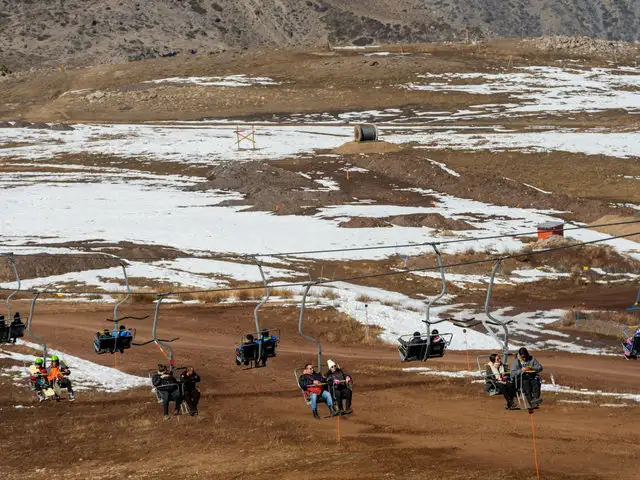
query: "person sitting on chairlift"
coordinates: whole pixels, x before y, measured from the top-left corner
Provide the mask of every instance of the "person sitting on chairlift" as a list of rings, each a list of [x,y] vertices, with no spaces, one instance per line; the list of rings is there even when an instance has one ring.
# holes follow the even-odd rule
[[[42,358],[36,358],[33,365],[35,368],[31,369],[30,381],[33,388],[40,403],[46,399],[44,394],[44,390],[50,387],[48,380],[48,373],[47,369],[44,365],[44,362]]]
[[[510,381],[510,377],[505,372],[504,366],[500,355],[496,354],[491,354],[489,357],[489,361],[486,365],[486,372],[487,378],[490,378],[496,387],[504,397],[506,401],[506,409],[511,410],[516,409],[514,401],[516,393],[514,384]]]
[[[74,401],[75,398],[71,382],[68,378],[71,372],[66,365],[61,365],[61,363],[58,356],[54,355],[51,358],[51,366],[49,372],[48,379],[52,385],[57,384],[61,388],[66,388],[69,401]]]
[[[330,416],[334,416],[332,397],[326,388],[327,384],[327,380],[320,374],[314,371],[312,364],[306,364],[302,374],[299,379],[300,388],[307,393],[311,402],[312,411],[314,419],[320,419],[317,409],[318,396],[319,397],[323,398],[327,404],[330,412]]]
[[[121,325],[119,326],[118,337],[132,337],[132,335],[130,331],[123,325]]]
[[[531,355],[525,347],[521,347],[518,351],[518,355],[512,363],[510,374],[511,378],[515,384],[516,390],[521,390],[532,408],[537,408],[542,401],[540,397],[541,383],[538,375],[543,369],[542,365]],[[522,385],[519,384],[522,379]]]
[[[24,326],[24,324],[21,319],[20,313],[16,312],[10,325],[11,329],[19,328]],[[13,330],[10,330],[9,334],[10,332],[11,337],[9,338],[9,342],[14,344],[17,342],[17,338]],[[24,330],[21,331],[24,332]]]
[[[190,415],[194,416],[198,414],[198,405],[200,397],[200,393],[196,384],[200,382],[200,378],[193,368],[189,366],[182,373],[180,377],[180,381],[183,385],[183,401],[185,401],[189,408]]]
[[[634,339],[640,337],[640,327],[637,327],[633,335],[627,338],[626,338],[624,346],[624,353],[625,357],[630,358],[634,355],[633,354],[632,350],[633,350]]]
[[[164,420],[169,420],[169,404],[172,400],[175,404],[174,415],[176,416],[180,415],[180,407],[182,400],[179,385],[177,380],[173,374],[166,365],[159,364],[157,373],[152,376],[152,383],[162,399],[163,407]]]
[[[344,372],[338,364],[331,360],[327,360],[327,365],[329,369],[327,375],[327,382],[338,409],[338,415],[344,415],[352,413],[351,405],[352,401],[352,392],[351,387],[352,379],[350,375]],[[343,409],[343,398],[346,402],[346,409]]]
[[[244,341],[240,347],[236,349],[236,365],[241,365],[243,362],[246,367],[251,361],[246,359],[242,362],[245,357],[243,354],[247,349],[255,347],[256,343],[254,338],[252,334],[247,334]]]
[[[262,366],[266,366],[266,365],[270,350],[275,351],[275,345],[277,338],[271,335],[268,329],[263,329],[260,333],[259,341],[262,342],[261,357],[258,361],[262,363]]]

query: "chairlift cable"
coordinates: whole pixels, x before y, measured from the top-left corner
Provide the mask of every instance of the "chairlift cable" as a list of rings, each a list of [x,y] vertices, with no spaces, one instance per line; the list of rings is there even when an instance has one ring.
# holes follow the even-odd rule
[[[537,234],[537,230],[478,237],[468,237],[456,239],[394,245],[383,245],[315,250],[266,253],[232,254],[200,255],[181,255],[173,257],[126,257],[130,261],[169,261],[179,259],[191,259],[195,258],[205,260],[228,259],[243,259],[250,260],[254,257],[278,257],[300,256],[316,254],[382,250],[389,249],[423,247],[433,245],[439,246],[460,243],[518,237]],[[67,258],[103,258],[107,256],[116,260],[121,260],[116,255],[106,252],[91,252],[86,254],[44,253],[32,253],[15,255],[22,257],[46,255],[51,256],[59,256]],[[625,225],[640,223],[639,219],[630,221],[606,223],[602,224],[565,227],[564,232],[568,231]],[[11,248],[21,248],[21,246],[11,246]],[[0,252],[0,256],[8,255]]]
[[[586,246],[623,238],[640,235],[640,231],[618,235],[572,244],[520,253],[443,265],[446,268],[451,268],[488,263],[495,262],[498,258],[502,260],[514,259]],[[440,266],[430,266],[428,267],[395,270],[388,272],[314,281],[313,285],[328,285],[340,282],[347,282],[412,273],[438,270]],[[43,290],[33,289],[29,292],[37,291],[41,294],[70,294],[85,295],[94,294],[107,295],[121,295],[127,292],[120,291],[81,290],[47,289]],[[232,287],[212,289],[182,290],[171,290],[170,295],[179,295],[203,293],[232,292],[255,289],[254,285],[244,287]],[[309,282],[300,282],[277,284],[271,284],[272,288],[305,287]],[[168,292],[142,291],[131,291],[135,295],[168,295]],[[0,287],[0,291],[7,291],[12,290],[5,287]]]

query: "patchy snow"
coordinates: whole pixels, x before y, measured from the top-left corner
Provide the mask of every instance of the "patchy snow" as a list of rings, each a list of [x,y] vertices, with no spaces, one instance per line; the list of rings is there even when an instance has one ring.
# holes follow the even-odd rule
[[[522,184],[530,188],[545,194],[552,194],[552,192],[543,190],[539,188],[529,184],[525,183]]]
[[[452,378],[459,378],[478,377],[482,375],[478,372],[472,371],[473,372],[462,370],[464,371],[446,371],[433,369],[426,367],[410,367],[406,368],[403,368],[402,371],[409,372],[416,372],[421,375],[430,375],[447,377]]]
[[[268,77],[251,77],[241,73],[236,75],[230,75],[222,77],[174,77],[150,80],[142,83],[167,84],[196,85],[199,86],[229,87],[245,87],[258,85],[265,86],[279,85],[281,84]]]
[[[68,153],[108,154],[123,157],[141,157],[157,161],[167,161],[183,163],[204,163],[208,165],[228,161],[271,160],[320,149],[333,149],[343,144],[345,135],[351,137],[350,127],[314,127],[312,131],[301,130],[297,127],[278,126],[274,125],[255,127],[256,149],[237,149],[235,125],[177,125],[155,124],[133,125],[98,125],[84,124],[74,126],[74,131],[35,130],[24,128],[3,129],[0,145],[18,141],[35,144],[20,147],[0,148],[0,157],[12,157],[30,159],[45,159]]]
[[[500,113],[504,115],[523,113],[582,111],[590,112],[611,109],[622,109],[634,111],[640,109],[640,95],[636,90],[640,85],[640,70],[636,67],[630,67],[621,74],[620,69],[594,68],[587,69],[529,66],[531,67],[517,67],[513,73],[452,73],[419,75],[419,79],[426,79],[428,83],[410,83],[402,86],[406,89],[441,92],[459,92],[480,95],[507,94],[512,101],[517,100],[517,104],[504,108]],[[475,112],[466,110],[465,114]]]
[[[395,143],[416,142],[424,144],[415,148],[439,150],[444,149],[468,150],[509,151],[513,150],[529,153],[560,151],[590,155],[601,155],[625,158],[640,156],[640,132],[608,133],[588,131],[573,131],[568,129],[555,131],[507,133],[483,133],[479,132],[471,134],[452,132],[447,133],[431,132],[426,130],[414,129],[413,131],[397,132],[386,137],[387,141]]]
[[[604,392],[599,390],[575,389],[567,386],[555,385],[551,385],[544,383],[542,385],[542,391],[545,392],[586,396],[598,396],[614,398],[625,400],[631,400],[636,402],[640,402],[640,394]],[[426,367],[410,367],[401,369],[402,371],[411,372],[415,372],[421,375],[430,375],[447,377],[452,378],[467,378],[472,376],[477,377],[481,376],[481,372],[464,370],[454,371],[449,371],[434,369]],[[558,400],[567,403],[589,403],[589,402],[570,400]],[[615,406],[620,407],[629,405],[619,404],[603,404],[600,406],[605,406],[610,407]]]
[[[48,355],[56,355],[69,366],[71,373],[70,378],[76,391],[96,390],[110,392],[117,392],[135,388],[150,386],[149,379],[124,373],[112,368],[103,366],[65,353],[54,349],[48,349]],[[32,363],[37,357],[33,355],[19,353],[8,350],[0,349],[0,358],[10,359],[15,361]],[[11,376],[18,375],[25,379],[29,376],[23,367],[16,366],[6,369]],[[18,344],[26,346],[40,351],[40,345],[19,340]],[[88,348],[93,349],[89,343]]]
[[[444,171],[456,177],[460,177],[460,174],[453,170],[447,167],[446,164],[429,159],[427,159],[430,163],[436,165]]]
[[[322,191],[339,191],[340,189],[339,183],[333,179],[329,178],[324,178],[320,179],[315,179],[314,181],[324,187],[318,190]]]

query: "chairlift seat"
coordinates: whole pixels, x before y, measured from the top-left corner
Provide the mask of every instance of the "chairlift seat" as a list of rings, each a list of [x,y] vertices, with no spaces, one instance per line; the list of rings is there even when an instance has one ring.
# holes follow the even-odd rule
[[[9,340],[10,327],[4,326],[0,326],[0,344],[5,343],[7,343]]]
[[[434,358],[443,357],[447,347],[451,342],[453,337],[453,333],[444,333],[436,335],[431,335],[430,342],[426,334],[420,335],[420,337],[415,337],[410,334],[399,337],[399,343],[398,350],[400,355],[401,361],[405,362],[416,361],[424,361],[429,358]],[[439,340],[435,342],[433,340],[439,336]]]
[[[236,347],[236,361],[237,365],[253,365],[258,359],[258,351],[259,345],[254,342],[252,343],[246,343]]]
[[[262,353],[268,357],[276,357],[277,342],[278,343],[277,337],[272,335],[270,338],[262,338]]]
[[[634,336],[630,344],[624,343],[622,345],[624,354],[626,358],[631,359],[637,360],[638,356],[640,352],[640,336]]]
[[[13,323],[8,327],[9,333],[8,331],[9,340],[15,340],[15,339],[24,337],[25,333],[26,326],[24,323],[20,322],[21,323]]]
[[[109,353],[113,353],[115,346],[115,338],[111,336],[101,336],[94,340],[94,351],[99,354]]]
[[[130,349],[134,338],[132,335],[125,335],[119,334],[117,341],[114,338],[114,347],[119,351],[120,351],[122,354],[124,349]]]

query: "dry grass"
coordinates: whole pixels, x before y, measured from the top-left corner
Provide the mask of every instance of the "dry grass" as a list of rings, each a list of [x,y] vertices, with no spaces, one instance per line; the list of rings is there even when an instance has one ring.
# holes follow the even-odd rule
[[[359,344],[370,345],[380,343],[378,336],[384,330],[376,325],[369,325],[367,337],[367,327],[345,314],[331,309],[323,309],[310,311],[308,317],[304,319],[306,323],[319,326],[321,327],[321,332],[318,336],[321,341],[325,341],[329,343],[337,343],[345,345],[350,345]]]
[[[336,300],[340,298],[339,294],[338,294],[335,290],[331,289],[326,288],[328,289],[324,289],[320,292],[319,296],[332,300]]]
[[[568,311],[562,316],[564,317],[553,325],[559,329],[576,330],[595,333],[601,335],[616,337],[620,337],[625,326],[632,326],[638,324],[638,316],[630,313],[617,311],[600,311],[585,313],[574,311]]]
[[[360,294],[356,299],[357,302],[368,303],[373,301],[374,300],[371,296],[364,294]]]
[[[272,290],[272,294],[275,296],[279,296],[281,298],[286,299],[290,299],[294,297],[294,294],[292,290],[287,288],[278,288]]]
[[[588,267],[587,274],[593,268],[600,268],[609,273],[634,273],[640,270],[640,262],[629,257],[624,256],[619,253],[611,246],[605,244],[580,246],[522,258],[533,268],[546,265],[554,267],[557,271],[570,273],[577,275],[585,272],[584,267]],[[522,252],[525,253],[535,250],[573,245],[579,243],[570,239],[558,237],[551,239],[533,243],[523,247]]]

